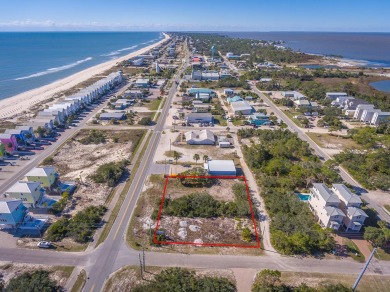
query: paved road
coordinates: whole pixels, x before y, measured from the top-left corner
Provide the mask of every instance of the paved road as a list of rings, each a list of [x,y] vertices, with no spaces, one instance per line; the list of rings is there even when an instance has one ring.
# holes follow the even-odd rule
[[[64,142],[78,131],[85,126],[86,122],[96,114],[99,110],[105,106],[106,102],[101,103],[96,106],[91,107],[92,111],[81,114],[81,117],[77,123],[74,124],[77,125],[65,130],[64,132],[60,132],[61,136],[58,137],[56,142],[51,142],[51,145],[45,146],[45,149],[36,153],[36,154],[31,157],[28,163],[21,168],[14,168],[15,172],[13,176],[9,178],[0,185],[0,194],[2,194],[10,187],[19,180],[23,178],[24,175],[34,167],[35,167],[45,158],[49,156]]]
[[[325,152],[299,127],[278,107],[265,95],[261,92],[253,85],[251,85],[251,89],[258,94],[259,94],[264,101],[278,117],[282,119],[287,125],[290,130],[297,133],[299,138],[303,140],[308,142],[310,146],[314,149],[315,153],[326,160],[332,159],[332,157]],[[370,207],[374,208],[378,213],[379,217],[383,220],[390,222],[390,216],[377,204],[370,198],[368,192],[363,192],[361,197],[368,203]],[[343,180],[360,190],[365,190],[356,180],[352,178],[346,170],[339,166],[339,173]]]
[[[143,187],[153,161],[154,154],[158,146],[165,122],[167,118],[172,101],[177,89],[177,85],[180,76],[184,71],[187,65],[187,61],[176,75],[172,86],[168,94],[167,99],[161,112],[161,115],[155,127],[138,170],[135,176],[132,184],[119,212],[118,217],[113,226],[107,238],[98,251],[91,259],[91,264],[86,269],[89,275],[89,279],[84,287],[84,291],[100,291],[102,288],[107,277],[115,270],[114,265],[118,258],[123,258],[118,256],[120,250],[127,250],[124,244],[124,238],[126,235],[127,227]],[[134,260],[134,254],[130,253],[132,259]]]

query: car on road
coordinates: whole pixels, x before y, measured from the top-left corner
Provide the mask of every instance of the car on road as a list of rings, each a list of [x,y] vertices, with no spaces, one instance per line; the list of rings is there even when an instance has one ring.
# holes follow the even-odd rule
[[[37,247],[42,248],[51,248],[53,246],[51,242],[49,241],[41,241],[37,243]]]

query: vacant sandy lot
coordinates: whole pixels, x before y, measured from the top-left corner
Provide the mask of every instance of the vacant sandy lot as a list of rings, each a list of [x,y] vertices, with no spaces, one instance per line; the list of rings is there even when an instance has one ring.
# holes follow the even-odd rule
[[[64,211],[72,214],[91,205],[99,205],[104,204],[110,192],[111,188],[104,184],[98,184],[92,181],[90,177],[97,169],[100,165],[112,162],[117,162],[131,157],[131,149],[134,139],[140,130],[132,131],[102,131],[106,138],[106,143],[84,145],[79,141],[89,133],[89,131],[82,131],[63,145],[53,157],[55,166],[60,176],[60,181],[76,181],[78,186],[76,191],[73,196],[71,207]],[[119,140],[114,143],[114,138]]]

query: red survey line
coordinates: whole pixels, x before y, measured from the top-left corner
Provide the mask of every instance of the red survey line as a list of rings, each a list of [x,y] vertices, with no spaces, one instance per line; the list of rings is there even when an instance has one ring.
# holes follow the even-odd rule
[[[155,244],[170,245],[188,245],[199,246],[222,247],[227,247],[250,248],[260,248],[260,242],[254,213],[248,185],[245,176],[207,176],[185,175],[165,175],[165,182],[161,200],[157,220],[156,227],[154,232],[153,241]],[[255,233],[255,237],[257,245],[228,244],[220,243],[201,243],[174,241],[161,241],[157,240],[157,232],[160,225],[161,219],[165,198],[167,188],[170,178],[178,179],[185,178],[198,178],[231,179],[241,179],[244,181],[247,194],[247,197],[250,209],[252,222],[253,222]]]

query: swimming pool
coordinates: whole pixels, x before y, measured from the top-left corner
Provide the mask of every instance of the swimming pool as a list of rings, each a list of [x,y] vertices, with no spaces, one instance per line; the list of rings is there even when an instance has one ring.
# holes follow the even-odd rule
[[[301,201],[308,201],[310,197],[310,194],[302,193],[295,193],[299,198]]]

